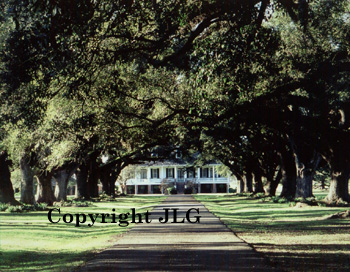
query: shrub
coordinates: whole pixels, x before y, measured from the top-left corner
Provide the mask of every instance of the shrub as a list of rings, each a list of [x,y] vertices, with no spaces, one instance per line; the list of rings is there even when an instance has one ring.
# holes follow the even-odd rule
[[[327,203],[323,202],[322,203],[321,201],[316,204],[320,207],[327,207]]]
[[[48,204],[46,203],[36,203],[38,204],[34,205],[35,210],[38,211],[43,211],[48,210]]]
[[[97,199],[93,199],[95,200],[100,201],[116,201],[116,199],[112,196],[107,195],[104,191],[102,194],[101,193]]]
[[[232,188],[229,188],[229,193],[236,193],[237,190]]]
[[[252,197],[253,195],[253,193],[237,193],[236,196],[243,197]]]
[[[72,200],[56,202],[53,203],[53,206],[60,207],[86,207],[93,206],[91,202],[84,201],[79,199],[75,199],[77,200]]]
[[[73,205],[71,206],[78,207],[85,207],[94,206],[90,203],[85,201],[73,201]]]
[[[177,190],[173,187],[174,188],[169,188],[170,190],[170,194],[177,194]]]
[[[176,191],[175,187],[170,187],[166,188],[166,189],[169,195],[170,194],[177,194],[177,189]]]
[[[23,209],[24,206],[19,206],[20,205],[16,206],[9,206],[6,211],[6,212],[15,213],[21,212],[25,211]]]
[[[254,196],[255,199],[259,199],[264,198],[266,197],[265,193],[259,192],[261,193],[256,193]]]
[[[272,196],[271,198],[274,203],[281,203],[279,204],[285,203],[289,203],[289,199],[285,198],[286,197]]]
[[[0,213],[2,211],[6,211],[8,209],[9,205],[4,203],[0,203]]]
[[[22,212],[39,211],[43,211],[48,210],[48,205],[45,203],[37,203],[33,205],[26,204],[15,206],[8,206],[7,210],[5,211],[13,213],[18,212]]]
[[[192,194],[193,191],[192,188],[185,188],[184,190],[184,194]]]

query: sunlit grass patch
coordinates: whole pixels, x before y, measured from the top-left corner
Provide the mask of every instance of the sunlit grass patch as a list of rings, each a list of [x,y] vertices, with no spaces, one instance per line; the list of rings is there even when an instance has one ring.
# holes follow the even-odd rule
[[[61,222],[53,224],[48,221],[48,211],[36,211],[27,213],[16,213],[0,212],[0,271],[71,271],[76,267],[83,264],[90,256],[96,252],[114,244],[117,236],[122,234],[132,227],[133,223],[126,227],[122,227],[117,224],[105,223],[96,222],[92,227],[88,227],[87,222],[76,228],[74,223],[68,224]],[[60,207],[62,214],[68,213],[73,214],[82,213],[86,214],[91,213],[112,213],[113,207],[116,214],[130,212],[131,208],[135,208],[137,213],[143,213],[151,209],[165,198],[163,197],[154,197],[150,196],[144,197],[133,196],[120,198],[115,202],[96,202],[90,207]]]
[[[270,259],[270,261],[286,271],[350,271],[350,219],[340,219],[324,220],[325,216],[343,211],[350,208],[338,207],[331,207],[309,206],[301,208],[291,207],[290,203],[275,203],[271,200],[252,199],[248,197],[208,195],[198,195],[194,197],[202,202],[207,208],[217,216],[242,239],[254,246],[257,251],[262,252]],[[324,191],[316,194],[321,197],[325,195]]]

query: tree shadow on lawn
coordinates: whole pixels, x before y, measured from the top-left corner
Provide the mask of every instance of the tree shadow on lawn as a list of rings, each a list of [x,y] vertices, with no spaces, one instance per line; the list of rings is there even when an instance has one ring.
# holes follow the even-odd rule
[[[95,234],[99,236],[104,235],[118,235],[130,229],[132,225],[127,226],[129,227],[121,227],[116,224],[112,225],[96,225],[89,227],[86,225],[82,225],[79,227],[75,227],[74,224],[39,224],[32,223],[28,224],[12,224],[0,225],[0,229],[3,234],[6,232],[9,233],[13,232],[18,234],[23,232],[23,235],[28,236],[29,231],[31,236],[39,235],[37,237],[57,237],[72,238],[81,237],[81,235],[88,235],[90,236]]]
[[[253,246],[259,251],[263,251],[265,255],[269,258],[272,263],[277,264],[277,267],[286,271],[332,271],[336,272],[341,271],[347,272],[350,271],[350,245],[332,244],[317,244],[279,245],[264,243],[258,243]],[[304,252],[306,251],[313,251],[311,252]]]
[[[271,220],[277,217],[277,220],[282,217],[287,220],[289,218],[293,219],[298,218],[308,217],[312,220],[319,219],[326,215],[330,215],[336,212],[343,211],[343,209],[336,210],[322,209],[317,209],[305,211],[306,210],[300,210],[294,209],[296,210],[276,210],[270,211],[272,210],[249,211],[235,212],[221,211],[215,211],[215,214],[220,217],[232,218],[236,219],[247,220]]]
[[[240,220],[235,221],[228,219],[227,220],[223,220],[233,232],[237,233],[244,232],[254,231],[255,232],[268,232],[272,234],[278,234],[276,235],[286,234],[289,232],[305,232],[307,231],[309,235],[316,234],[327,234],[336,233],[334,234],[348,233],[350,228],[350,221],[348,220],[344,221],[344,219],[328,220],[320,220],[298,221],[267,221],[245,220],[244,221]]]
[[[6,251],[0,253],[0,271],[74,271],[75,268],[80,265],[86,260],[94,255],[94,253],[59,252],[45,251],[47,252],[39,251]]]
[[[8,219],[8,217],[27,217],[25,216],[32,217],[41,217],[45,216],[47,218],[48,211],[44,211],[36,212],[30,211],[32,212],[11,213],[5,212],[1,212],[0,214],[0,218],[3,217],[6,219]]]

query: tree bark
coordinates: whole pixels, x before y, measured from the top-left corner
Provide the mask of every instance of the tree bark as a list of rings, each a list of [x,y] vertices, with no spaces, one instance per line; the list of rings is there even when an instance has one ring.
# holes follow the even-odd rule
[[[292,150],[295,163],[296,173],[296,189],[295,198],[307,198],[313,196],[313,185],[313,177],[316,170],[321,160],[321,156],[314,150],[308,147],[301,148],[300,146],[298,147],[292,138],[293,137],[289,137],[290,146]]]
[[[312,183],[313,176],[313,172],[312,170],[307,168],[302,164],[303,165],[298,165],[297,172],[296,185],[296,189],[295,198],[301,197],[302,198],[312,197],[313,196]]]
[[[276,195],[276,191],[279,183],[280,183],[282,177],[281,170],[280,168],[275,178],[272,176],[267,177],[267,183],[265,187],[266,188],[265,193],[266,191],[266,195],[270,196],[274,196]]]
[[[53,173],[49,172],[43,172],[43,173],[36,175],[38,183],[36,198],[37,203],[47,203],[48,205],[52,205],[55,200],[55,198],[54,193],[52,189],[52,185],[51,181],[53,176]]]
[[[65,170],[61,170],[53,176],[54,179],[56,183],[55,188],[54,194],[57,201],[66,201],[67,199],[67,191],[68,181],[69,177],[67,172]]]
[[[350,168],[347,166],[340,170],[331,169],[331,180],[330,185],[329,192],[326,198],[325,197],[326,202],[330,204],[340,202],[338,201],[343,201],[350,202],[348,185],[349,187]]]
[[[242,193],[244,192],[245,184],[243,178],[244,177],[240,178],[239,178],[237,182],[238,182],[237,187],[237,193]]]
[[[90,161],[89,165],[87,185],[88,193],[89,197],[98,197],[98,188],[99,170],[97,166],[97,163],[95,158],[94,158]]]
[[[312,197],[313,195],[313,177],[316,169],[321,159],[319,155],[315,152],[313,157],[306,165],[302,162],[300,160],[297,155],[296,153],[295,155],[296,171],[297,175],[296,180],[296,189],[295,198],[302,197],[300,198],[305,198]]]
[[[7,153],[5,152],[0,152],[0,202],[5,203],[10,203],[11,205],[15,205],[19,204],[19,202],[15,200],[13,187],[11,181],[11,173],[9,167],[11,163],[11,162],[7,160]]]
[[[254,172],[254,193],[265,193],[265,192],[262,181],[262,176],[260,170],[261,169],[259,169]]]
[[[129,162],[125,162],[122,164],[118,164],[112,173],[111,177],[110,182],[111,189],[113,193],[113,196],[115,196],[115,184],[117,179],[121,173],[121,172],[125,167],[129,165]],[[126,189],[126,185],[125,188]],[[126,190],[125,191],[126,194]]]
[[[244,193],[252,193],[253,191],[253,183],[252,178],[253,180],[252,174],[251,172],[247,172],[243,179],[244,185]]]
[[[118,173],[118,171],[112,171],[109,182],[110,182],[110,188],[111,194],[114,198],[116,195],[115,189],[115,184],[118,177],[121,171],[121,169]],[[126,194],[126,186],[124,186],[124,191],[122,192]]]
[[[88,192],[87,189],[87,185],[88,169],[86,165],[85,164],[81,164],[77,169],[76,173],[77,179],[77,197],[80,198],[89,198]]]
[[[34,191],[33,182],[34,174],[29,164],[27,156],[23,156],[20,160],[20,167],[22,176],[21,187],[21,197],[20,201],[26,204],[34,204],[35,202]]]
[[[112,194],[111,190],[110,181],[111,172],[110,168],[104,168],[104,169],[100,171],[100,180],[102,184],[102,188],[103,192],[110,196]]]
[[[292,198],[296,197],[295,196],[296,190],[296,169],[293,156],[291,153],[286,150],[280,154],[281,166],[282,183],[283,187],[282,188],[281,197]]]
[[[72,175],[76,169],[76,168],[71,166],[67,166],[66,168],[59,171],[55,173],[53,177],[56,182],[55,190],[54,194],[57,201],[67,201],[67,189],[69,180]]]

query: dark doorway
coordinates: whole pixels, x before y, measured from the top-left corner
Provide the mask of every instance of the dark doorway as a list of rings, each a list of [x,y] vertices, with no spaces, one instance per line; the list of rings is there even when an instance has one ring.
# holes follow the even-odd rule
[[[201,193],[211,193],[212,191],[212,184],[201,184]]]
[[[227,191],[227,184],[219,184],[215,185],[217,186],[217,193],[226,193]]]
[[[152,185],[152,192],[155,194],[161,194],[161,192],[160,185]]]
[[[145,185],[139,185],[138,188],[138,194],[148,194],[148,187]]]
[[[131,185],[127,185],[126,188],[127,194],[135,194],[135,186]]]

